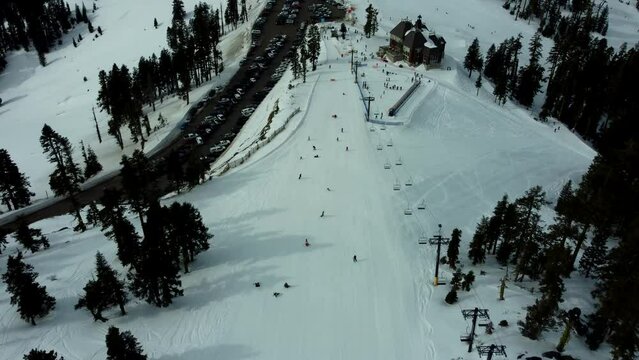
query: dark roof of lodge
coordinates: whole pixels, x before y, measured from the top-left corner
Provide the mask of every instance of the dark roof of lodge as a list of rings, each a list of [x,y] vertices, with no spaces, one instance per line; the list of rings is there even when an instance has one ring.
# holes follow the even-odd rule
[[[411,29],[413,28],[413,24],[409,21],[405,20],[403,20],[391,30],[391,34],[396,36],[400,38],[404,38],[405,34]]]
[[[409,31],[404,40],[404,45],[407,46],[412,49],[419,48],[423,48],[427,40],[421,32],[421,31],[412,29],[414,30]]]

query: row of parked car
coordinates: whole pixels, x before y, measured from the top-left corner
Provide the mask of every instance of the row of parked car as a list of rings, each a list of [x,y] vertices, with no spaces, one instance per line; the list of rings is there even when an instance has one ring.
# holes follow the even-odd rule
[[[276,22],[276,24],[280,25],[289,24],[294,24],[296,21],[302,6],[301,4],[301,0],[286,0],[281,11],[278,15]]]
[[[323,4],[312,4],[309,6],[310,14],[311,12],[310,18],[312,22],[319,22],[331,20],[333,17],[333,12],[328,5],[332,5],[331,2],[326,2]]]

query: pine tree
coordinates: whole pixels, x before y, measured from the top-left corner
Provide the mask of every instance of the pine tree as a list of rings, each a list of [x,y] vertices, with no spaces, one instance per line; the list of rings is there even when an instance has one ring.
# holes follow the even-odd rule
[[[179,204],[181,203],[174,202],[168,209],[168,219],[170,219],[167,228],[167,238],[174,253],[174,258],[178,259],[181,258],[185,273],[189,273],[188,264],[194,261],[195,255],[210,248],[208,242],[213,236],[208,233],[208,229],[204,224],[201,216],[198,210],[188,203]]]
[[[340,31],[343,41],[345,38],[345,36],[347,32],[347,29],[344,23],[341,23],[340,27]]]
[[[103,168],[99,162],[97,156],[90,145],[86,151],[85,164],[84,177],[89,178],[95,175],[100,172]]]
[[[105,340],[107,349],[107,360],[146,360],[147,356],[143,352],[142,348],[136,338],[128,331],[121,332],[117,327],[110,326]]]
[[[187,163],[184,175],[186,182],[190,189],[191,189],[200,184],[206,177],[207,171],[210,171],[209,165],[205,163],[206,162],[199,158],[191,157]]]
[[[456,228],[452,232],[450,241],[448,245],[447,252],[447,257],[449,266],[453,269],[456,269],[456,265],[458,261],[459,252],[459,248],[461,240],[462,231]]]
[[[446,296],[445,298],[445,302],[450,305],[451,305],[457,302],[458,300],[457,290],[454,288],[452,288]]]
[[[88,205],[88,208],[86,218],[87,223],[93,227],[100,225],[101,221],[100,220],[100,213],[99,209],[98,209],[95,201],[91,201]]]
[[[477,90],[476,95],[478,96],[479,91],[482,86],[482,77],[481,73],[480,73],[477,78],[476,83],[475,81],[475,86]]]
[[[2,275],[2,279],[7,285],[7,291],[11,294],[10,303],[18,306],[18,311],[22,319],[36,326],[35,318],[46,316],[55,306],[55,299],[47,294],[46,287],[39,285],[35,280],[39,274],[34,272],[32,266],[24,263],[22,260],[22,253],[19,252],[16,256],[9,256],[7,263],[7,272]]]
[[[31,197],[36,195],[29,190],[30,184],[27,177],[22,173],[19,170],[16,164],[14,163],[6,149],[0,149],[0,197],[1,203],[7,206],[9,210],[17,209],[31,204]]]
[[[89,33],[93,33],[95,30],[91,22],[92,21],[88,21],[87,23],[88,25],[88,29]]]
[[[520,103],[526,107],[530,107],[536,94],[541,90],[544,72],[544,68],[539,64],[542,54],[541,34],[538,31],[532,38],[529,46],[530,56],[530,60],[528,65],[521,68],[518,77],[517,86],[514,92],[514,96]]]
[[[101,315],[103,311],[113,306],[119,306],[122,314],[126,314],[124,306],[128,300],[124,282],[119,279],[117,272],[110,267],[102,254],[98,251],[96,254],[96,269],[95,280],[91,280],[84,286],[84,295],[79,298],[78,302],[75,306],[75,309],[86,308],[92,315],[95,321],[100,321],[105,322],[108,320]]]
[[[138,214],[144,230],[144,210],[148,207],[151,202],[155,201],[154,189],[151,188],[155,171],[148,159],[142,151],[136,149],[131,157],[123,156],[121,161],[122,169],[121,167],[122,187],[127,199],[134,211]]]
[[[468,49],[467,53],[464,60],[464,68],[469,70],[469,79],[471,76],[473,70],[481,71],[483,64],[483,60],[478,40],[476,37]]]
[[[506,228],[506,227],[516,225],[512,223],[505,225],[505,221],[508,220],[514,222],[516,214],[510,214],[514,216],[509,219],[506,219],[506,214],[509,204],[507,195],[505,194],[500,201],[498,201],[493,211],[493,214],[489,220],[486,230],[486,247],[489,252],[492,248],[492,253],[495,253],[499,239]]]
[[[135,264],[134,271],[128,274],[130,281],[130,289],[136,297],[144,299],[149,303],[159,307],[166,307],[172,303],[172,298],[183,295],[179,272],[179,267],[174,248],[170,246],[170,241],[167,237],[166,226],[168,222],[167,210],[156,202],[151,204],[147,212],[147,220],[144,226],[144,238],[141,244],[139,257]]]
[[[291,55],[291,69],[293,73],[294,79],[298,79],[300,75],[301,71],[301,65],[299,59],[299,51],[295,48],[294,48]]]
[[[15,233],[15,237],[16,241],[20,243],[24,248],[29,250],[33,253],[37,252],[41,247],[45,249],[50,247],[48,240],[42,233],[40,229],[30,229],[26,223],[21,223],[18,227]]]
[[[541,332],[553,325],[553,318],[558,309],[558,304],[561,300],[564,289],[562,275],[569,260],[569,251],[561,246],[555,246],[547,250],[543,276],[540,282],[541,297],[536,300],[535,304],[529,307],[525,322],[522,326],[521,331],[523,335],[534,340],[538,339]]]
[[[303,43],[300,46],[300,56],[299,61],[300,59],[301,72],[304,84],[306,81],[307,67],[308,53],[306,49],[306,45],[307,44]]]
[[[367,38],[369,38],[376,33],[378,27],[377,20],[377,15],[378,11],[370,5],[365,9],[366,15],[366,21],[364,27],[364,33]]]
[[[488,226],[488,218],[484,215],[478,224],[477,224],[476,228],[475,233],[471,242],[468,254],[469,258],[472,262],[473,266],[485,262],[486,248],[486,241]]]
[[[6,247],[6,246],[8,243],[6,237],[7,234],[4,229],[0,228],[0,254],[2,254],[2,252]]]
[[[580,260],[579,264],[580,272],[586,277],[597,276],[601,268],[605,265],[607,253],[607,241],[610,235],[610,229],[597,229],[593,237],[590,245],[585,250]]]
[[[23,356],[23,360],[64,360],[64,357],[62,357],[58,358],[58,354],[54,351],[52,350],[47,352],[47,351],[37,349],[33,349],[28,353]]]
[[[176,151],[172,151],[166,158],[166,175],[168,180],[171,184],[174,190],[179,194],[183,185],[185,181],[185,177],[182,160]]]
[[[461,289],[469,292],[471,287],[474,282],[475,278],[474,272],[472,270],[465,274],[463,276],[463,280],[461,284]]]
[[[312,67],[312,71],[316,71],[317,62],[320,52],[320,34],[317,25],[310,25],[308,32],[308,36],[307,45],[308,57],[311,62]]]
[[[110,226],[110,229],[104,234],[116,242],[118,250],[117,251],[117,255],[122,265],[134,267],[140,255],[140,249],[139,236],[136,232],[135,228],[129,220],[122,216],[114,219]]]
[[[82,231],[87,230],[79,211],[79,206],[75,198],[80,189],[80,183],[84,180],[79,165],[73,160],[72,153],[72,147],[68,139],[60,135],[47,125],[43,126],[40,142],[43,149],[50,163],[54,164],[56,168],[49,178],[50,187],[57,196],[68,196],[73,204],[76,218],[78,222],[76,229]]]

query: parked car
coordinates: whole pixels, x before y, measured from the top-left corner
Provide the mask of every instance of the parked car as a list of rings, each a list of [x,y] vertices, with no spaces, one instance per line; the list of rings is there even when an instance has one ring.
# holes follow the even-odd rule
[[[210,154],[211,153],[217,153],[221,152],[225,150],[225,146],[217,145],[214,146],[209,149]]]
[[[233,132],[229,132],[223,135],[223,139],[228,140],[230,140],[234,138],[236,134]]]
[[[225,147],[229,145],[230,143],[230,141],[228,140],[222,140],[220,141],[219,141],[217,145],[220,146]]]
[[[255,110],[255,108],[253,107],[247,107],[241,111],[241,114],[246,117],[250,117]]]

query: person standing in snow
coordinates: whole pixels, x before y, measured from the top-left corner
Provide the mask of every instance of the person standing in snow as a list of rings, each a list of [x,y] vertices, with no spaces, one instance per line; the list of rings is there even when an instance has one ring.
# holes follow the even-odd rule
[[[357,257],[355,254],[353,257],[353,262],[356,263],[357,263]]]
[[[347,145],[346,147],[346,151],[350,150],[349,149]]]

